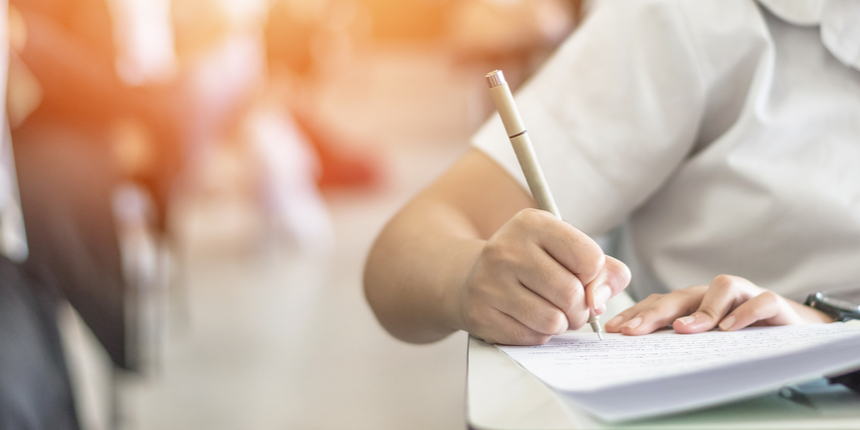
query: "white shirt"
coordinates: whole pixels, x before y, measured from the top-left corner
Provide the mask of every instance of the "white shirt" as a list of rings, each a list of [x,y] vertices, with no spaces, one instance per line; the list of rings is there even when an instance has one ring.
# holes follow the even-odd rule
[[[15,261],[23,261],[27,256],[26,236],[24,232],[23,219],[21,214],[11,141],[6,114],[6,89],[9,61],[9,47],[8,4],[6,0],[0,0],[0,100],[4,101],[0,106],[0,253]]]
[[[17,184],[17,180],[6,108],[10,48],[9,37],[8,2],[4,0],[0,0],[0,100],[4,101],[0,105],[0,253],[14,261],[20,262],[26,259],[28,252]]]
[[[630,251],[624,259],[633,269],[632,291],[639,300],[650,293],[709,283],[714,276],[725,273],[743,276],[761,286],[799,300],[810,291],[856,288],[860,285],[860,70],[847,48],[838,59],[822,41],[835,34],[847,46],[860,47],[860,18],[845,28],[824,23],[828,7],[851,9],[852,5],[822,4],[799,24],[750,0],[609,0],[596,2],[590,16],[515,98],[564,219],[589,234],[600,235],[627,220],[622,247]],[[497,115],[473,137],[473,144],[496,160],[525,187],[525,182]],[[826,19],[838,21],[845,18],[839,13]]]

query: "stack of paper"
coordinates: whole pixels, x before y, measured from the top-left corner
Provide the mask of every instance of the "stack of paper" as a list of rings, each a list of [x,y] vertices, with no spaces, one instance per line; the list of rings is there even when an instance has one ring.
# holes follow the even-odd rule
[[[650,417],[712,406],[754,396],[792,384],[860,368],[860,323],[835,323],[778,327],[750,328],[734,332],[713,331],[694,335],[681,335],[669,330],[638,337],[608,334],[602,342],[592,333],[572,333],[555,336],[545,345],[528,347],[498,346],[501,350],[566,398],[605,421],[612,422]]]

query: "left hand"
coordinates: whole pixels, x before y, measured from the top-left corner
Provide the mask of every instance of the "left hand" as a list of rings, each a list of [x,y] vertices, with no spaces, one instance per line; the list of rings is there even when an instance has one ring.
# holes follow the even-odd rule
[[[719,275],[707,286],[695,286],[676,290],[668,294],[653,294],[642,301],[622,312],[605,324],[605,331],[612,333],[620,332],[626,335],[640,335],[650,333],[671,323],[676,332],[687,334],[704,332],[717,327],[724,331],[736,330],[752,325],[783,325],[809,323],[832,323],[832,319],[820,311],[787,299],[774,292],[757,286],[748,280],[737,276]]]

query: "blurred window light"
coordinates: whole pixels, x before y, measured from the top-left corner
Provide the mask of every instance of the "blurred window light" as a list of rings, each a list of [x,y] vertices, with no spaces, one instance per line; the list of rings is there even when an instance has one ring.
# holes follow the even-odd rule
[[[117,48],[116,69],[121,79],[128,84],[134,86],[168,81],[174,77],[177,67],[177,61],[174,46],[174,37],[170,12],[170,0],[109,0],[113,21],[114,32]]]
[[[328,0],[273,0],[273,4],[284,4],[295,20],[306,22],[319,22],[323,20],[328,12],[330,3]]]
[[[245,29],[259,26],[265,19],[269,5],[266,0],[218,0],[217,3],[222,12],[234,28],[241,29]]]

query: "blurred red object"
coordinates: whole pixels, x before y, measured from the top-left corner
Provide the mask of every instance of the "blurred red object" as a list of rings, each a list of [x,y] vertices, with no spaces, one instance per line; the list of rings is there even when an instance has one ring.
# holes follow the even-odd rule
[[[351,148],[359,147],[368,149],[368,145],[344,145],[345,138],[336,135],[334,131],[322,126],[314,120],[300,115],[296,115],[296,121],[317,152],[321,166],[321,173],[318,179],[318,185],[324,189],[347,188],[373,188],[381,184],[382,172],[382,166],[379,158],[367,150],[359,151]]]

